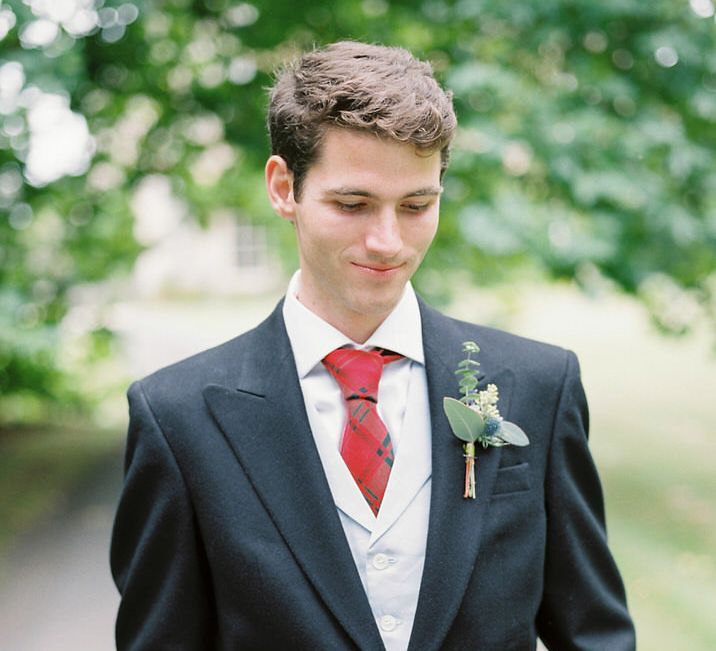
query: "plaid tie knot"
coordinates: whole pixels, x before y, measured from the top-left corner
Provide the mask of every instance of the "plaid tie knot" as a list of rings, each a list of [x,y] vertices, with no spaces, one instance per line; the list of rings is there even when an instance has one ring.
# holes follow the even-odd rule
[[[341,348],[329,353],[324,359],[324,363],[329,372],[338,383],[346,400],[367,400],[377,404],[378,389],[384,363],[379,351],[367,351]]]

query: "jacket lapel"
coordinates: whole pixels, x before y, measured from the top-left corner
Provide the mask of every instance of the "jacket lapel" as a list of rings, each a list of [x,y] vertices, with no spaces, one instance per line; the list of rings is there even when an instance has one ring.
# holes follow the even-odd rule
[[[432,489],[429,528],[424,569],[409,650],[420,651],[439,649],[459,609],[479,551],[482,527],[486,519],[492,490],[500,457],[500,448],[478,448],[476,466],[476,500],[464,499],[462,493],[465,466],[460,443],[453,434],[443,411],[442,403],[445,396],[458,397],[458,382],[453,371],[463,357],[462,344],[466,338],[464,329],[421,302],[421,311],[432,430]],[[480,383],[495,382],[501,390],[500,407],[504,417],[507,413],[511,372],[501,373],[489,360],[489,351],[482,351],[479,357],[481,368],[487,375]]]
[[[243,345],[233,363],[237,364],[237,377],[234,386],[209,385],[204,391],[204,397],[214,417],[227,438],[256,492],[306,575],[345,630],[360,648],[379,649],[383,646],[341,525],[308,422],[293,357],[284,326],[280,303],[274,312],[263,324],[240,340]]]

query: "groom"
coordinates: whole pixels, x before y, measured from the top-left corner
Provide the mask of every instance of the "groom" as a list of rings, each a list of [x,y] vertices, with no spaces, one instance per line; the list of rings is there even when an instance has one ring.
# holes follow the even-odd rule
[[[437,230],[442,179],[456,125],[450,97],[435,83],[429,66],[400,49],[343,41],[309,53],[280,73],[272,91],[268,119],[273,151],[266,165],[266,186],[273,209],[295,227],[301,263],[282,302],[257,329],[134,383],[129,392],[130,414],[125,484],[115,523],[111,555],[113,573],[122,598],[116,626],[119,651],[276,649],[529,651],[540,637],[551,650],[630,651],[636,647],[621,580],[607,546],[600,484],[587,445],[587,409],[575,356],[567,351],[445,317],[419,301],[409,283]],[[466,340],[479,344],[480,386],[497,385],[501,417],[518,424],[529,436],[529,446],[478,448],[476,499],[463,499],[465,459],[441,408],[444,396],[459,396],[455,373]]]

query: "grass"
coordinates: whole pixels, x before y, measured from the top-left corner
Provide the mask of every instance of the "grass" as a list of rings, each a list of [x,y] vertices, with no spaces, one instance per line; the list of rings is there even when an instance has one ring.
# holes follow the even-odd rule
[[[79,425],[64,425],[6,428],[0,430],[0,520],[0,554],[17,534],[28,528],[43,517],[60,507],[70,491],[98,461],[110,454],[116,454],[124,435],[117,430],[105,430]]]
[[[687,648],[691,651],[707,651],[716,648],[716,623],[712,614],[716,611],[716,564],[713,559],[716,546],[716,513],[713,471],[708,469],[705,460],[716,458],[713,441],[689,441],[687,437],[658,437],[659,430],[650,426],[646,416],[644,426],[624,428],[616,422],[595,451],[598,462],[603,458],[598,451],[608,445],[625,445],[619,459],[601,462],[608,507],[609,529],[613,549],[621,565],[638,628],[641,648],[659,650]]]

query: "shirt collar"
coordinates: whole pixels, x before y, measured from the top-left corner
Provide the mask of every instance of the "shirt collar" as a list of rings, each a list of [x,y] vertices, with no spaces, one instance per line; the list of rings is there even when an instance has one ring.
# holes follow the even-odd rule
[[[352,347],[364,349],[376,347],[385,348],[424,365],[421,319],[417,298],[410,282],[407,283],[400,301],[372,335],[364,344],[358,344],[310,310],[298,300],[297,296],[300,283],[300,270],[295,272],[289,284],[283,307],[283,317],[296,363],[299,378],[303,378],[329,353],[339,347],[348,345]]]

